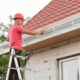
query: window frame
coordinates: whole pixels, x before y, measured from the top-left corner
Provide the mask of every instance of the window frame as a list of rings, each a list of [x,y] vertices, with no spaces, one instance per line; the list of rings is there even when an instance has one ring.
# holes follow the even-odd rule
[[[59,80],[62,80],[62,74],[61,69],[62,71],[62,65],[61,67],[62,62],[69,61],[69,60],[78,59],[79,71],[79,80],[80,80],[80,55],[78,56],[76,56],[63,59],[59,60]]]

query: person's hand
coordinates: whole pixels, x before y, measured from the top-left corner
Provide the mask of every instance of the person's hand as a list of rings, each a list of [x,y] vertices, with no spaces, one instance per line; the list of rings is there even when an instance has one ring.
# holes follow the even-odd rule
[[[45,33],[45,29],[42,29],[41,32],[41,34]]]

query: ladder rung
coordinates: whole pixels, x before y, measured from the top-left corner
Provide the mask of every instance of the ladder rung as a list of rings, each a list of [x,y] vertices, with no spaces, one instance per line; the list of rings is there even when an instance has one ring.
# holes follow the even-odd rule
[[[16,55],[17,58],[28,59],[29,56],[25,57]]]
[[[27,68],[18,67],[21,69],[19,70],[26,70],[24,69],[29,70],[31,71],[31,69]],[[17,68],[10,67],[12,68],[9,69],[13,69],[16,70]]]
[[[29,70],[31,71],[31,69],[27,68],[21,68],[20,66],[20,70],[26,70],[24,69]]]
[[[13,67],[9,68],[12,69],[16,70],[16,68],[11,68]]]

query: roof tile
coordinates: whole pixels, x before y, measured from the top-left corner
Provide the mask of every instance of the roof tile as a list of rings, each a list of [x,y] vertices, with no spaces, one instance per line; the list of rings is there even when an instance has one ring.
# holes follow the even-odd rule
[[[30,30],[34,30],[39,28],[44,27],[48,25],[56,22],[71,16],[75,14],[80,13],[80,0],[52,0],[51,2],[38,13],[28,22],[24,25],[24,27]]]

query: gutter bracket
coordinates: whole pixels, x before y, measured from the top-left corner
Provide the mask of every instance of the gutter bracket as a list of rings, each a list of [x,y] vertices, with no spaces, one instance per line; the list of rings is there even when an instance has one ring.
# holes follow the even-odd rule
[[[80,25],[75,24],[72,20],[72,25],[77,28],[77,27],[80,28]]]
[[[36,36],[39,37],[39,35]]]
[[[54,33],[56,31],[54,27],[53,29]]]
[[[58,34],[59,34],[55,29],[54,27],[53,30],[53,31]]]

